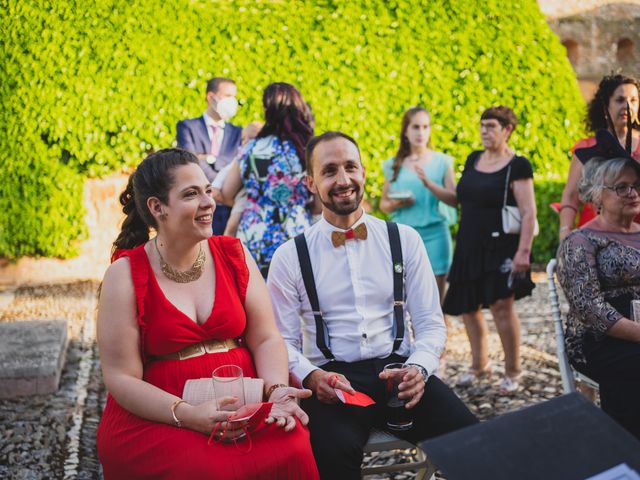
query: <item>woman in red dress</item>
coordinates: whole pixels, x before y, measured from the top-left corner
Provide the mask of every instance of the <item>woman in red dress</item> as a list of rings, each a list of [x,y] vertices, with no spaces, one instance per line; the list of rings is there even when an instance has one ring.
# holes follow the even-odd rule
[[[640,123],[638,123],[639,97],[640,83],[636,78],[617,74],[603,77],[594,98],[589,104],[585,124],[591,132],[608,128],[619,140],[624,147],[630,125],[632,139],[631,154],[635,160],[640,161]],[[563,191],[561,203],[559,207],[559,237],[561,241],[573,230],[580,203],[578,195],[578,182],[582,174],[582,164],[574,153],[576,149],[595,146],[595,137],[591,136],[577,142],[572,149],[572,157],[566,185]],[[577,225],[579,227],[596,216],[596,211],[590,203],[585,203]],[[631,119],[627,114],[627,104],[631,113]]]
[[[226,237],[211,237],[214,206],[210,185],[192,154],[178,149],[166,149],[148,156],[130,177],[127,188],[120,198],[126,218],[115,244],[116,252],[103,281],[98,314],[98,339],[104,379],[109,394],[97,435],[98,452],[106,480],[127,478],[172,479],[214,478],[219,479],[274,479],[319,478],[305,426],[308,419],[295,400],[309,396],[311,391],[287,387],[288,373],[286,348],[275,324],[268,292],[256,264],[237,240]],[[216,366],[234,364],[242,367],[244,376],[264,378],[266,398],[273,406],[264,426],[250,433],[251,450],[242,430],[226,422],[232,412],[218,410],[214,400],[193,406],[180,399],[186,380],[210,376]],[[221,427],[213,442],[208,442],[208,437],[219,422]],[[149,228],[156,230],[156,236],[149,241]]]

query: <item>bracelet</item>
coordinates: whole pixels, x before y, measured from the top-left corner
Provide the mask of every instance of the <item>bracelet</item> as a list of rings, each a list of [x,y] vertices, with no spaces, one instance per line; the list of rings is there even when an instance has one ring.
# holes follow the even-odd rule
[[[170,406],[172,416],[176,427],[182,427],[182,423],[176,416],[175,411],[178,405],[182,403],[187,403],[186,401],[182,399],[178,399]]]
[[[578,211],[578,209],[572,205],[568,204],[562,204],[559,209],[558,211],[559,213],[563,211],[562,210],[567,208],[570,209],[572,209],[576,214]]]
[[[286,388],[289,386],[285,384],[274,384],[266,391],[265,396],[266,400],[268,400],[273,392],[278,388]]]
[[[559,230],[560,232],[565,231],[570,229],[570,227],[568,226],[563,226],[559,228]]]

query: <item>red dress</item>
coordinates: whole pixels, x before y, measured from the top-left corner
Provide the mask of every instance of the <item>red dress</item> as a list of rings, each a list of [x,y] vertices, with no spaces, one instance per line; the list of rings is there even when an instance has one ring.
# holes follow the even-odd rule
[[[232,444],[215,442],[207,446],[208,437],[195,431],[143,419],[127,411],[108,394],[107,402],[97,433],[97,449],[106,480],[137,479],[302,479],[316,479],[318,475],[309,440],[309,431],[298,423],[294,431],[288,433],[273,424],[252,432],[252,450],[247,454]],[[212,371],[219,365],[234,364],[241,366],[245,376],[256,377],[255,367],[249,350],[242,347],[183,360],[146,361],[149,357],[175,352],[189,345],[203,340],[241,337],[247,324],[243,306],[249,275],[241,243],[236,239],[218,236],[208,239],[216,270],[215,302],[211,314],[204,324],[199,325],[176,308],[164,295],[155,278],[143,245],[122,252],[117,256],[127,256],[130,261],[138,312],[137,319],[141,335],[141,349],[144,365],[143,380],[181,398],[185,380],[211,376]]]

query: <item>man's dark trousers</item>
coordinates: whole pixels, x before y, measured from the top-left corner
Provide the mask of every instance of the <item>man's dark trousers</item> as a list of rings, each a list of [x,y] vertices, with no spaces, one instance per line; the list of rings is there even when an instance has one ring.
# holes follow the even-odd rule
[[[214,213],[212,226],[214,235],[221,235],[223,234],[230,215],[231,207],[225,206],[227,205],[217,204]]]
[[[386,428],[385,407],[385,382],[379,379],[378,375],[387,363],[404,362],[406,358],[393,354],[386,358],[361,361],[351,363],[332,361],[322,366],[322,369],[342,374],[348,379],[355,390],[365,393],[376,401],[376,405],[368,407],[360,407],[341,404],[331,405],[319,402],[315,396],[302,401],[302,406],[309,416],[309,427],[314,455],[322,479],[361,479],[360,470],[363,457],[363,448],[367,441],[372,427]],[[437,377],[431,376],[425,386],[425,392],[420,402],[411,410],[413,418],[413,428],[404,432],[391,432],[395,435],[414,443],[474,424],[478,421],[459,398]]]

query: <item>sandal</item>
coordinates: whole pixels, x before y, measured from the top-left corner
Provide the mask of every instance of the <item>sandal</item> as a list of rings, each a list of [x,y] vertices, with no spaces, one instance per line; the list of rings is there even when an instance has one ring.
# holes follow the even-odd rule
[[[522,373],[514,377],[505,376],[500,384],[500,394],[505,395],[510,394],[515,392],[520,388],[519,381],[522,375]]]
[[[480,379],[486,377],[490,375],[492,371],[491,363],[489,362],[485,367],[485,368],[479,371],[471,368],[460,377],[456,384],[457,386],[462,387],[470,386]]]

